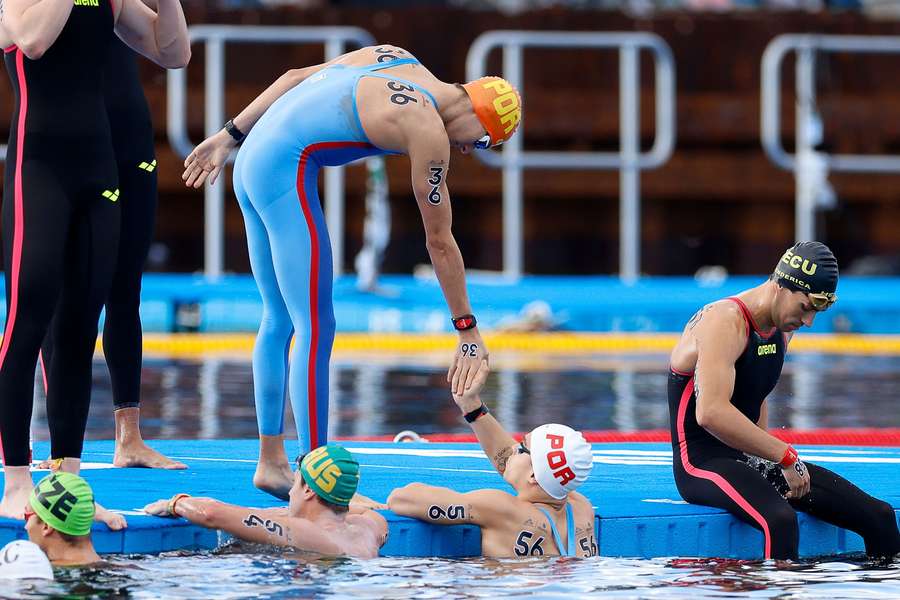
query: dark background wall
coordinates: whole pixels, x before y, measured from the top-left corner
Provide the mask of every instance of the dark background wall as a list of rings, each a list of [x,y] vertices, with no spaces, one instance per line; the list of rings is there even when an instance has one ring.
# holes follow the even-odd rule
[[[491,29],[542,29],[656,32],[673,48],[677,69],[677,147],[667,166],[642,174],[643,270],[650,274],[688,274],[703,265],[720,264],[737,273],[767,272],[777,254],[793,241],[794,184],[792,176],[769,163],[759,143],[760,63],[765,44],[780,33],[900,34],[900,23],[871,21],[856,13],[826,14],[751,12],[717,16],[674,12],[640,20],[609,12],[546,10],[513,16],[430,6],[404,9],[328,8],[306,11],[291,9],[215,11],[189,6],[189,23],[356,25],[369,30],[378,40],[406,46],[442,80],[462,81],[467,50],[476,35]],[[533,273],[614,273],[618,263],[618,176],[617,172],[537,171],[525,175],[526,270]],[[615,52],[527,50],[524,95],[527,126],[525,148],[566,150],[615,149],[618,144],[618,60]],[[816,83],[827,138],[824,149],[835,152],[900,153],[900,57],[834,55],[820,59]],[[821,214],[819,236],[833,247],[845,269],[858,258],[873,254],[891,258],[900,254],[898,176],[841,174],[830,177],[839,197],[838,208]],[[160,174],[159,244],[152,269],[190,272],[202,268],[202,194],[182,187],[180,163],[165,138],[165,72],[147,62],[141,70],[156,123]],[[470,268],[501,268],[501,175],[470,157],[454,155],[449,183],[454,207],[454,231]],[[232,46],[227,52],[227,113],[236,113],[286,68],[322,62],[322,47]],[[408,182],[408,160],[388,158],[394,231],[385,266],[387,272],[409,272],[416,263],[428,262],[419,216]],[[361,244],[365,181],[362,167],[347,169],[346,268]],[[228,183],[226,266],[231,271],[249,271],[241,217]],[[189,121],[193,140],[202,139],[204,51],[196,45],[189,73]],[[653,140],[653,71],[649,55],[642,58],[642,135],[645,149]],[[786,145],[790,148],[793,124],[793,59],[789,59],[783,75],[783,117]],[[2,82],[0,114],[11,114],[9,83]],[[491,59],[499,71],[499,52]]]

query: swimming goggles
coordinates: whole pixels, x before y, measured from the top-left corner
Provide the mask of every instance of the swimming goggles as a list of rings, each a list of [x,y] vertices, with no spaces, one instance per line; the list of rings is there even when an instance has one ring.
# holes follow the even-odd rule
[[[837,295],[834,293],[820,292],[822,293],[808,293],[807,296],[814,309],[817,311],[825,311],[837,301]]]
[[[524,441],[523,439],[519,444],[517,448],[517,453],[520,454],[526,454],[530,455],[531,453],[529,449],[525,446]]]
[[[490,134],[486,134],[480,138],[473,143],[473,147],[477,149],[488,149],[493,147],[502,145],[503,142],[501,141],[494,144],[491,139]]]

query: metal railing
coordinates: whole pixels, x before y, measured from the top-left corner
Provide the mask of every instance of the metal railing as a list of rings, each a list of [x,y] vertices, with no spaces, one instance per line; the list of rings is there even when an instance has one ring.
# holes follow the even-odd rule
[[[787,34],[776,37],[771,41],[764,52],[761,69],[761,141],[768,158],[780,168],[794,171],[796,184],[795,201],[795,236],[798,241],[815,240],[815,198],[809,181],[808,166],[814,156],[824,161],[824,168],[832,171],[883,173],[900,172],[900,155],[860,155],[828,154],[815,151],[814,147],[820,136],[815,105],[815,65],[817,52],[836,52],[900,54],[900,37],[888,36],[850,36]],[[795,77],[796,109],[795,121],[796,129],[795,154],[788,153],[781,144],[780,98],[781,86],[781,65],[784,58],[791,50],[797,53]]]
[[[522,174],[524,168],[557,169],[618,169],[620,173],[620,277],[626,281],[636,281],[640,272],[640,171],[655,168],[665,163],[672,153],[675,137],[675,65],[670,48],[658,35],[647,33],[508,31],[490,31],[476,38],[467,56],[467,79],[472,80],[484,75],[488,52],[499,47],[503,49],[503,76],[518,88],[522,88],[523,63],[522,54],[523,47],[566,48],[619,48],[620,122],[620,147],[618,152],[596,152],[526,151],[522,149],[527,108],[519,132],[503,145],[500,152],[480,151],[476,154],[485,164],[503,169],[503,271],[506,276],[519,277],[523,270],[523,203]],[[649,49],[654,57],[656,85],[656,137],[650,152],[640,152],[640,74],[639,51]]]
[[[330,60],[346,52],[348,44],[364,46],[373,44],[375,40],[367,31],[354,27],[305,27],[200,25],[188,28],[191,42],[206,42],[205,71],[205,130],[207,137],[220,130],[226,118],[224,112],[225,74],[225,43],[324,43],[325,61]],[[215,278],[222,274],[224,262],[224,203],[225,185],[221,182],[214,186],[205,185],[204,225],[204,271],[207,277]],[[169,140],[176,152],[185,158],[192,150],[194,145],[188,137],[186,117],[187,113],[186,69],[168,70],[167,129]],[[342,167],[327,167],[325,171],[325,208],[327,225],[332,242],[335,276],[339,273],[343,264],[344,214],[344,184]]]

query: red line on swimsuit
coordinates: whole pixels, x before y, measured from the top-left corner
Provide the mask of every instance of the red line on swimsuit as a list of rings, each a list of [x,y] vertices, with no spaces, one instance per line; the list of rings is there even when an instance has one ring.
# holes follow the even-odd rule
[[[309,204],[309,200],[305,190],[304,179],[308,162],[311,155],[319,151],[347,148],[366,148],[372,145],[362,142],[324,142],[307,146],[300,155],[297,174],[297,191],[302,210],[310,233],[311,262],[310,273],[310,343],[308,357],[308,417],[310,433],[310,448],[313,449],[321,445],[317,432],[318,423],[316,389],[316,363],[319,328],[318,299],[319,277],[319,259],[320,253],[319,236]]]
[[[690,398],[694,390],[694,379],[691,378],[685,388],[680,401],[676,424],[681,460],[686,472],[693,476],[710,481],[719,488],[759,524],[764,534],[765,540],[765,546],[764,557],[767,559],[771,558],[771,536],[768,524],[761,514],[723,477],[716,472],[702,469],[695,467],[690,461],[687,449],[687,443],[684,431],[684,421]]]
[[[748,341],[751,326],[763,339],[768,339],[778,330],[774,327],[767,332],[763,332],[758,326],[749,309],[743,301],[736,297],[730,297],[726,299],[737,304],[741,310],[747,322],[748,328],[747,335],[748,333]]]
[[[10,303],[7,321],[0,350],[0,370],[2,370],[15,326],[18,304],[20,267],[21,267],[24,224],[22,178],[22,161],[25,139],[25,131],[28,99],[27,84],[24,68],[24,54],[20,49],[16,49],[16,68],[20,99],[18,119],[17,123],[16,154],[14,158],[14,215],[13,254],[11,264],[11,278]],[[0,438],[0,458],[5,463],[5,458],[2,451],[2,438]]]

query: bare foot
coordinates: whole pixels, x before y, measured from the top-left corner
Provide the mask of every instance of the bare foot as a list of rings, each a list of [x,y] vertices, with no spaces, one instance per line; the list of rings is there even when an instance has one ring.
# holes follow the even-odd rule
[[[24,514],[33,485],[29,466],[14,467],[6,466],[4,470],[4,494],[0,506],[0,516],[24,521]]]
[[[173,470],[187,469],[187,465],[169,458],[150,447],[141,440],[134,443],[124,444],[117,441],[113,461],[114,467],[138,467]]]
[[[127,522],[123,515],[111,511],[105,508],[98,503],[95,502],[95,512],[94,521],[106,524],[110,529],[115,531],[123,529],[127,527]]]
[[[253,478],[254,486],[261,490],[270,494],[282,500],[289,500],[289,492],[293,484],[294,479],[294,475],[289,466],[278,467],[259,462]]]
[[[140,407],[128,407],[115,410],[114,414],[116,427],[116,440],[113,464],[117,467],[138,467],[174,470],[185,469],[188,467],[183,463],[170,459],[147,445],[143,440],[140,429]]]

